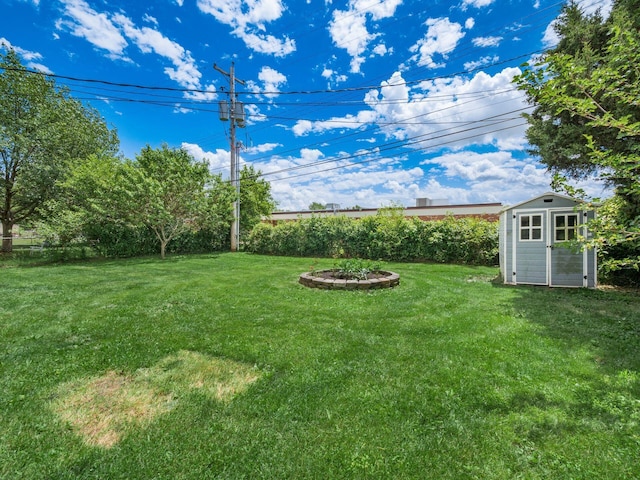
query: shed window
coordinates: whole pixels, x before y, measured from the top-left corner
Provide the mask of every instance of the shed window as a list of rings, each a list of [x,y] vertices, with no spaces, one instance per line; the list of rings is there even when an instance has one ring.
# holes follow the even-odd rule
[[[555,241],[559,242],[572,240],[576,238],[578,225],[578,218],[577,214],[567,214],[565,215],[559,214],[555,216]]]
[[[520,215],[520,241],[542,241],[542,215],[538,214],[534,215]]]

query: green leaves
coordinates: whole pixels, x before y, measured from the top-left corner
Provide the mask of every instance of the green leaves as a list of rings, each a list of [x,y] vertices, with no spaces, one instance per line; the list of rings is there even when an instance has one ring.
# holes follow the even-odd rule
[[[263,216],[269,216],[276,207],[276,203],[273,199],[271,193],[271,187],[270,183],[261,178],[261,172],[254,169],[253,166],[244,165],[240,172],[240,218],[241,238],[250,232],[253,227],[260,222]]]
[[[498,224],[474,218],[456,219],[452,217],[437,221],[426,221],[405,218],[386,211],[379,215],[353,220],[343,216],[314,217],[293,222],[281,222],[274,226],[263,224],[256,225],[247,242],[247,250],[256,253],[297,256],[335,257],[353,257],[399,261],[433,261],[441,263],[458,263],[495,265],[498,253]]]
[[[638,258],[640,253],[640,233],[636,227],[640,218],[640,33],[634,22],[637,17],[635,7],[620,1],[615,4],[610,18],[606,21],[598,16],[585,16],[575,4],[566,7],[558,29],[562,39],[556,48],[544,54],[538,64],[528,68],[515,81],[537,108],[527,118],[530,124],[527,134],[529,142],[534,146],[532,150],[552,170],[577,179],[594,172],[607,184],[615,189],[614,209],[601,209],[600,218],[587,225],[593,237],[585,240],[585,246],[597,246],[607,252],[619,251],[600,264],[607,268],[639,268]],[[553,186],[574,194],[579,192],[569,186],[564,175],[554,179]],[[615,247],[625,243],[623,250]]]
[[[63,187],[71,209],[81,212],[84,219],[83,229],[85,236],[100,240],[100,246],[107,252],[130,256],[148,253],[149,240],[144,232],[152,231],[156,240],[156,248],[164,259],[169,243],[182,236],[195,235],[204,232],[217,236],[222,229],[228,231],[231,218],[230,206],[235,194],[231,186],[219,176],[212,176],[205,163],[197,162],[183,149],[171,149],[165,145],[158,149],[146,146],[134,161],[104,156],[92,156],[86,162],[75,165]],[[116,243],[122,238],[127,238],[132,245],[125,250],[112,244]],[[221,246],[220,240],[212,238],[208,244]]]
[[[36,220],[50,215],[50,208],[59,194],[59,181],[63,180],[72,164],[84,162],[91,154],[114,154],[118,148],[118,139],[115,131],[110,131],[97,112],[69,96],[66,90],[57,88],[54,82],[41,75],[28,72],[21,64],[15,52],[10,49],[5,56],[0,55],[0,154],[0,220],[6,233],[10,233],[14,224]],[[3,243],[3,250],[10,251],[12,247],[10,235]]]

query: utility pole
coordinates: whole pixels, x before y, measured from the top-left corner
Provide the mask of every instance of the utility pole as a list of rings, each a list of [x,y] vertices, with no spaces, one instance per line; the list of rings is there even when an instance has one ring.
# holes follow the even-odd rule
[[[233,205],[234,215],[231,230],[231,251],[234,252],[238,250],[240,239],[240,189],[239,166],[239,152],[240,142],[236,144],[235,135],[236,126],[242,129],[245,125],[245,115],[243,103],[237,101],[235,93],[235,82],[245,86],[245,81],[235,78],[235,67],[233,61],[228,73],[219,67],[214,63],[213,68],[228,78],[230,86],[229,91],[229,101],[219,101],[219,117],[221,121],[230,121],[230,180],[232,185],[236,187],[237,198]]]

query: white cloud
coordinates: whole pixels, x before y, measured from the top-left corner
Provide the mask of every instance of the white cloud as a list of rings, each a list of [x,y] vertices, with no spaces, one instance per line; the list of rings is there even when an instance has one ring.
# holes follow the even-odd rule
[[[448,183],[446,178],[453,179],[466,185],[465,189],[484,201],[500,201],[512,203],[522,200],[549,189],[550,176],[546,169],[529,158],[523,159],[517,159],[509,152],[500,151],[485,153],[479,153],[471,151],[465,151],[441,155],[422,162],[423,165],[435,165],[442,171],[441,180]]]
[[[402,0],[383,0],[377,3],[372,3],[367,0],[349,0],[347,10],[333,10],[332,19],[329,25],[329,32],[334,43],[337,47],[346,50],[351,57],[350,68],[351,73],[359,73],[361,65],[366,61],[363,55],[371,42],[381,34],[370,33],[367,28],[367,16],[373,21],[378,21],[393,16],[398,5],[402,4]]]
[[[498,36],[489,36],[487,37],[477,37],[472,40],[473,45],[479,47],[494,47],[499,46],[503,38]]]
[[[332,84],[337,84],[345,82],[348,78],[345,74],[340,74],[334,70],[325,66],[322,70],[321,76],[329,81],[327,88],[330,89]]]
[[[434,56],[439,55],[446,60],[447,54],[453,51],[459,42],[465,35],[460,24],[451,21],[447,18],[429,18],[425,23],[428,29],[424,38],[420,40],[410,48],[410,52],[417,53],[412,59],[417,62],[419,66],[425,66],[429,68],[443,67],[443,64],[435,63]]]
[[[192,156],[192,157],[198,161],[206,160],[211,171],[215,173],[223,172],[223,177],[229,177],[228,171],[230,164],[230,153],[228,150],[218,149],[214,152],[205,151],[200,145],[184,142],[180,146]]]
[[[268,121],[268,116],[262,113],[257,105],[253,104],[249,104],[245,103],[244,105],[247,116],[247,124],[254,124],[259,122]]]
[[[360,67],[364,60],[362,55],[370,41],[377,37],[376,35],[368,33],[366,26],[366,17],[364,14],[356,15],[349,11],[335,10],[333,14],[333,18],[330,24],[329,31],[334,43],[337,47],[345,50],[352,58],[350,66],[350,72],[355,73],[360,72]]]
[[[428,164],[436,164],[444,167],[446,176],[453,177],[472,182],[506,180],[513,177],[515,172],[512,169],[522,169],[524,166],[514,159],[509,152],[493,152],[484,154],[466,151],[464,152],[450,153],[422,162],[423,165]]]
[[[143,17],[143,21],[154,24],[154,25],[158,26],[159,24],[157,19],[147,13],[145,13]]]
[[[25,66],[30,69],[39,71],[43,73],[50,74],[54,73],[46,66],[36,61],[44,59],[43,58],[42,54],[21,48],[17,46],[13,45],[4,37],[0,37],[0,49],[4,48],[8,49],[12,49],[26,62]]]
[[[463,10],[467,10],[465,9],[470,6],[473,7],[478,8],[482,8],[490,5],[495,1],[493,0],[463,0],[462,7]]]
[[[64,7],[64,14],[69,18],[59,20],[55,26],[60,30],[68,30],[72,35],[84,38],[96,47],[107,51],[110,58],[117,59],[126,59],[124,52],[128,43],[118,28],[105,13],[99,13],[93,9],[83,0],[61,0]]]
[[[174,67],[165,67],[164,71],[169,77],[180,85],[186,88],[199,88],[201,75],[190,52],[177,43],[169,39],[163,35],[157,30],[146,27],[137,28],[130,19],[121,14],[116,14],[113,19],[115,24],[121,27],[126,36],[133,41],[140,50],[144,53],[154,53],[171,61]]]
[[[125,54],[125,50],[131,41],[144,54],[155,54],[169,61],[172,65],[164,67],[164,72],[169,78],[185,88],[199,90],[204,92],[187,92],[184,96],[190,99],[205,99],[210,100],[215,98],[215,87],[211,85],[203,87],[200,80],[202,76],[191,53],[179,44],[163,35],[157,28],[158,23],[155,18],[147,14],[143,16],[143,21],[153,24],[155,28],[145,27],[137,27],[132,20],[122,12],[114,14],[101,13],[94,10],[83,0],[62,0],[65,7],[64,12],[65,18],[59,20],[56,24],[59,30],[69,30],[71,34],[82,37],[98,48],[106,51],[109,58],[131,61]],[[177,111],[182,111],[178,105]]]
[[[262,144],[246,148],[246,154],[252,154],[265,153],[273,150],[283,145],[279,143],[265,143]]]
[[[361,128],[363,124],[375,121],[376,117],[375,112],[366,110],[358,112],[356,115],[349,114],[342,117],[333,117],[327,120],[321,121],[311,122],[307,120],[299,120],[292,129],[293,133],[297,136],[303,136],[312,133],[320,133],[337,128],[342,129],[356,129]]]
[[[577,0],[577,3],[580,8],[583,9],[585,13],[589,14],[593,14],[599,11],[604,18],[608,17],[612,9],[613,5],[613,0]]]
[[[211,15],[218,21],[231,27],[233,34],[244,41],[247,47],[259,53],[269,54],[278,57],[284,57],[296,50],[295,41],[286,36],[280,39],[272,35],[265,34],[267,23],[277,20],[282,16],[285,10],[281,0],[197,0],[197,6],[203,12]]]
[[[387,54],[388,53],[392,53],[393,49],[394,48],[387,48],[385,44],[381,43],[379,44],[373,48],[372,53],[374,55],[383,56]]]
[[[348,207],[356,205],[377,207],[387,205],[392,202],[411,202],[412,193],[424,176],[424,171],[420,166],[405,170],[391,167],[401,159],[383,157],[371,151],[366,158],[367,163],[352,164],[352,160],[344,158],[326,158],[320,149],[302,149],[297,156],[283,157],[274,156],[269,160],[255,166],[266,174],[265,178],[271,182],[272,192],[281,209],[290,210],[304,210],[313,201],[337,203],[344,207]],[[286,168],[288,172],[279,172]]]
[[[516,68],[507,68],[492,76],[480,71],[470,78],[458,77],[425,82],[411,88],[407,86],[400,72],[394,73],[389,80],[382,82],[380,88],[369,91],[363,98],[369,109],[352,114],[320,121],[299,120],[291,130],[297,137],[313,133],[322,133],[337,129],[359,129],[366,125],[377,125],[380,132],[389,140],[406,140],[408,147],[423,150],[448,148],[461,150],[475,144],[510,150],[524,148],[526,124],[521,117],[522,110],[529,107],[523,93],[514,88],[510,80],[521,71]]]
[[[28,62],[26,66],[27,66],[27,68],[47,74],[53,74],[53,71],[48,67],[47,66],[40,63],[34,62]]]
[[[286,84],[287,80],[286,76],[285,76],[276,70],[272,68],[264,65],[258,75],[259,80],[263,82],[265,92],[265,96],[269,98],[274,98],[278,96],[280,86]]]
[[[387,136],[394,138],[415,138],[421,141],[414,146],[421,149],[445,145],[451,148],[463,148],[470,145],[523,145],[525,128],[520,109],[529,107],[523,94],[514,88],[511,82],[514,76],[521,71],[516,68],[507,68],[493,76],[480,71],[471,78],[458,77],[424,82],[409,92],[398,72],[389,81],[389,86],[369,95],[367,104],[377,112],[379,120],[392,124],[380,126]],[[388,101],[399,98],[407,98],[407,102]]]
[[[19,55],[26,61],[37,60],[42,60],[43,57],[42,54],[21,48],[12,44],[10,41],[3,37],[0,37],[0,47],[5,47],[6,49],[13,50]]]
[[[307,120],[299,120],[294,126],[292,129],[294,135],[298,136],[302,136],[306,134],[312,130],[313,128],[313,124],[311,121]]]
[[[474,28],[475,24],[475,19],[471,17],[465,21],[465,27],[466,29],[470,29]]]
[[[265,35],[246,32],[242,32],[240,36],[245,42],[248,48],[260,53],[272,55],[276,57],[284,57],[296,50],[295,41],[290,39],[287,36],[283,41],[271,35]]]
[[[483,66],[498,62],[500,58],[497,56],[484,56],[475,61],[467,62],[463,65],[466,71],[470,71],[475,70]]]
[[[407,169],[402,168],[403,157],[385,157],[372,150],[367,156],[357,158],[367,163],[354,163],[354,159],[340,158],[326,158],[320,149],[304,149],[296,156],[282,157],[274,156],[266,161],[254,164],[271,184],[273,196],[282,210],[304,210],[313,201],[337,203],[346,208],[357,204],[363,207],[378,207],[395,203],[413,207],[416,198],[446,199],[451,204],[498,202],[513,204],[549,190],[550,176],[544,167],[531,158],[519,158],[510,152],[496,151],[481,153],[469,150],[439,154],[422,162],[420,166]],[[602,184],[590,181],[580,184],[593,195],[602,195]]]

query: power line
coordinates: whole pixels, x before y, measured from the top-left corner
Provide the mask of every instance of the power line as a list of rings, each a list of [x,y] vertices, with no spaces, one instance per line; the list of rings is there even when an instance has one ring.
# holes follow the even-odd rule
[[[362,164],[372,162],[381,159],[375,158],[371,159],[368,159],[356,162],[351,162],[345,165],[341,165],[317,171],[289,176],[284,178],[277,178],[270,181],[276,181],[289,180],[295,178],[316,174]],[[488,132],[484,134],[495,133],[527,125],[526,121],[518,124],[505,127]],[[439,144],[432,145],[417,150],[422,150],[431,149],[448,144],[448,142],[444,142]],[[458,140],[463,140],[473,138],[477,136],[477,134],[461,138]],[[270,172],[266,172],[260,176],[265,176],[270,174]]]
[[[408,86],[420,83],[456,77],[461,75],[483,71],[487,68],[502,65],[543,52],[545,50],[538,49],[503,60],[471,69],[419,79],[384,85],[372,85],[349,87],[338,89],[299,90],[285,91],[236,91],[236,95],[300,95],[331,94],[362,91],[401,86]],[[77,77],[48,73],[25,68],[6,67],[5,70],[21,72],[57,79],[127,88],[139,90],[162,91],[167,91],[185,93],[203,93],[208,94],[219,93],[204,89],[169,87],[146,85]]]
[[[326,159],[303,165],[299,165],[270,172],[264,172],[262,176],[279,174],[333,162],[359,157],[373,153],[377,153],[398,148],[421,143],[430,140],[451,137],[463,133],[484,128],[492,125],[482,125],[433,136],[435,134],[449,131],[451,128],[441,130],[419,135],[406,139],[389,142],[385,144],[371,148],[362,152],[346,156]],[[498,119],[503,115],[515,113],[529,109],[529,106],[524,108],[482,119],[482,123],[494,119],[493,125],[515,120],[514,118]],[[481,121],[471,121],[466,125],[477,125]],[[470,137],[465,137],[455,141],[476,137],[480,134],[477,133]],[[495,133],[494,131],[483,132],[483,134]]]

